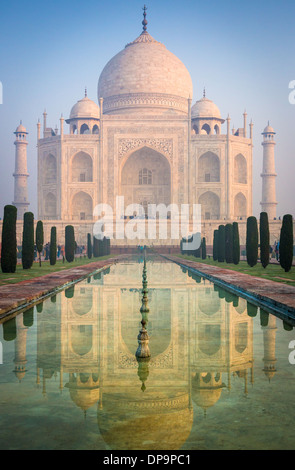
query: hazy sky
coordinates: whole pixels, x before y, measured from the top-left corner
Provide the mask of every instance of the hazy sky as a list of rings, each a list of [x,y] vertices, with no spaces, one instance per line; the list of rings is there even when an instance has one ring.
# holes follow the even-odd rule
[[[194,87],[194,102],[202,97],[202,90],[206,85],[207,97],[218,105],[224,118],[229,114],[236,129],[243,126],[243,113],[245,109],[254,123],[253,185],[254,201],[254,216],[260,213],[262,157],[261,133],[269,120],[276,132],[276,158],[278,215],[289,213],[295,214],[295,106],[289,103],[289,82],[295,79],[294,45],[295,41],[295,0],[276,1],[272,0],[246,1],[213,0],[209,2],[184,0],[180,1],[146,0],[148,9],[147,16],[149,33],[183,61],[191,75]],[[13,134],[21,118],[29,133],[28,160],[30,209],[37,215],[37,169],[36,124],[46,107],[48,115],[47,122],[50,127],[58,126],[61,113],[67,118],[74,103],[84,96],[84,87],[87,86],[89,98],[97,101],[97,84],[100,73],[108,61],[141,33],[142,10],[143,2],[137,0],[108,2],[100,0],[29,1],[16,1],[1,3],[0,28],[0,80],[3,85],[3,102],[0,106],[0,217],[3,212],[3,206],[13,201],[13,179],[15,150]],[[224,123],[223,134],[227,130]]]

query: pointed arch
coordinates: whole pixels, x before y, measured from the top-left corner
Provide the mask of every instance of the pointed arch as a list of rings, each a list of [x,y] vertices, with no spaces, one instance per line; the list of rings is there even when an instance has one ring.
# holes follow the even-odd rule
[[[72,211],[71,209],[72,220],[92,220],[93,218],[93,203],[92,199],[90,195],[83,191],[80,191],[73,196],[71,205]]]
[[[202,324],[199,328],[199,332],[198,336],[199,342],[199,348],[204,354],[208,356],[212,356],[216,354],[220,350],[221,344],[221,330],[220,325],[214,324]]]
[[[246,349],[248,345],[248,324],[249,323],[245,322],[243,323],[239,323],[235,325],[235,349],[238,353],[242,354]]]
[[[72,349],[77,355],[82,356],[86,355],[91,351],[92,347],[92,338],[93,334],[92,329],[92,325],[71,325],[71,345]]]
[[[45,217],[51,219],[55,219],[56,217],[57,205],[56,196],[51,192],[47,194],[46,195],[44,199],[44,211]]]
[[[56,158],[53,154],[48,154],[45,158],[43,170],[43,176],[44,180],[43,180],[45,184],[49,184],[56,183],[57,177],[57,165]]]
[[[240,192],[235,196],[234,203],[234,213],[235,217],[239,218],[243,218],[247,217],[247,201],[245,195]]]
[[[126,205],[134,203],[144,205],[145,201],[151,204],[158,204],[162,203],[168,205],[171,203],[171,168],[168,158],[163,154],[147,146],[143,146],[130,154],[122,163],[120,176],[121,186],[121,194],[124,196]]]
[[[214,153],[209,151],[200,156],[198,163],[198,182],[220,182],[220,162],[219,157]]]
[[[93,182],[93,161],[91,156],[87,153],[83,151],[80,151],[73,156],[71,160],[71,182]]]
[[[208,135],[212,134],[211,133],[211,129],[209,125],[209,123],[208,125],[207,123],[203,125],[202,128],[203,134],[206,133]]]
[[[84,123],[81,127],[80,130],[80,134],[90,134],[90,130],[88,125]]]
[[[242,154],[238,154],[235,158],[234,163],[234,182],[237,183],[243,184],[247,184],[247,163],[246,159]]]
[[[220,218],[220,200],[218,196],[214,193],[210,191],[207,191],[200,196],[198,202],[201,206],[201,207],[202,220],[219,220]]]

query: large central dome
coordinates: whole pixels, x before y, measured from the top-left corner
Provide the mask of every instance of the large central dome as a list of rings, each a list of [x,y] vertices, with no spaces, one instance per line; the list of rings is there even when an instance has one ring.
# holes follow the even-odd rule
[[[118,114],[134,112],[162,113],[171,112],[188,113],[188,98],[192,98],[193,90],[190,74],[182,62],[161,43],[155,40],[147,31],[143,31],[141,35],[134,41],[130,43],[107,63],[100,76],[98,86],[98,98],[104,98],[104,113]]]

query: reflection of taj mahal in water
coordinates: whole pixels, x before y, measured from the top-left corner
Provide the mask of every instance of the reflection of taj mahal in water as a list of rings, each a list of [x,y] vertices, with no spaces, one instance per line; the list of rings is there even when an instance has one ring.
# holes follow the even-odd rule
[[[161,43],[154,39],[147,31],[147,23],[145,19],[142,33],[106,64],[98,80],[98,104],[88,98],[87,94],[74,105],[66,122],[69,126],[69,133],[65,129],[63,116],[60,120],[60,129],[48,127],[47,112],[43,116],[43,133],[38,121],[38,218],[45,221],[45,234],[48,239],[51,226],[56,225],[59,239],[63,238],[64,223],[75,225],[77,241],[85,243],[85,233],[90,232],[95,218],[93,212],[97,204],[104,203],[109,205],[116,213],[116,196],[124,196],[125,208],[130,204],[140,204],[146,213],[149,204],[175,204],[179,207],[183,204],[201,204],[202,210],[203,234],[211,245],[213,230],[226,221],[240,221],[243,242],[246,218],[252,214],[252,168],[253,124],[248,125],[246,111],[243,116],[243,125],[237,129],[231,129],[230,117],[223,118],[217,105],[206,97],[205,90],[202,98],[193,103],[193,89],[191,77],[185,65]],[[263,159],[261,208],[269,214],[272,238],[278,239],[280,223],[275,224],[276,206],[274,145],[274,129],[268,125],[263,132]],[[27,173],[26,162],[26,129],[21,124],[16,131],[15,203],[20,220],[29,206],[26,188]],[[178,241],[169,240],[161,243],[178,245]],[[127,242],[118,240],[118,244]],[[225,131],[221,128],[226,123]]]
[[[148,328],[150,339],[151,360],[147,363],[138,364],[135,357],[140,319],[140,287],[141,265],[122,264],[75,286],[48,300],[37,310],[37,381],[46,395],[46,384],[59,374],[60,380],[55,384],[65,393],[69,393],[72,401],[86,414],[88,409],[96,406],[98,426],[104,441],[113,449],[160,449],[162,438],[166,449],[179,449],[190,436],[194,413],[210,413],[210,408],[217,404],[224,392],[232,389],[232,380],[241,382],[244,393],[248,395],[248,382],[254,385],[253,319],[246,301],[216,287],[208,282],[190,274],[185,277],[178,266],[159,263],[150,263],[148,268],[150,313],[148,320]],[[255,359],[261,362],[261,367],[269,380],[275,375],[276,318],[270,315],[262,327],[264,339],[264,356]],[[15,346],[15,374],[21,380],[25,380],[26,368],[26,341],[28,322],[25,313],[16,317],[17,331]],[[174,278],[173,288],[165,279]],[[148,430],[149,441],[145,443],[145,431]],[[128,279],[128,285],[124,286],[124,279]],[[145,425],[141,425],[143,417]]]

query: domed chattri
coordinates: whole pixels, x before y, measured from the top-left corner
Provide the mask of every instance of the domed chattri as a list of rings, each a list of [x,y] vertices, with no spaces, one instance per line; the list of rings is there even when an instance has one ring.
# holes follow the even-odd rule
[[[70,114],[70,119],[77,119],[84,118],[99,119],[100,115],[99,107],[94,101],[90,100],[87,96],[87,92],[85,90],[85,95],[83,99],[79,100],[72,108]]]
[[[204,96],[201,100],[197,101],[192,107],[191,114],[192,119],[197,118],[208,118],[221,119],[221,115],[219,109],[215,103]]]
[[[187,100],[192,97],[193,91],[192,81],[188,70],[178,57],[166,49],[164,45],[153,38],[147,31],[146,10],[144,10],[143,30],[140,36],[130,43],[107,63],[100,76],[98,84],[98,99],[104,98],[104,113],[110,113],[117,114],[135,112],[143,112],[162,113],[167,111],[185,113],[189,112]]]

